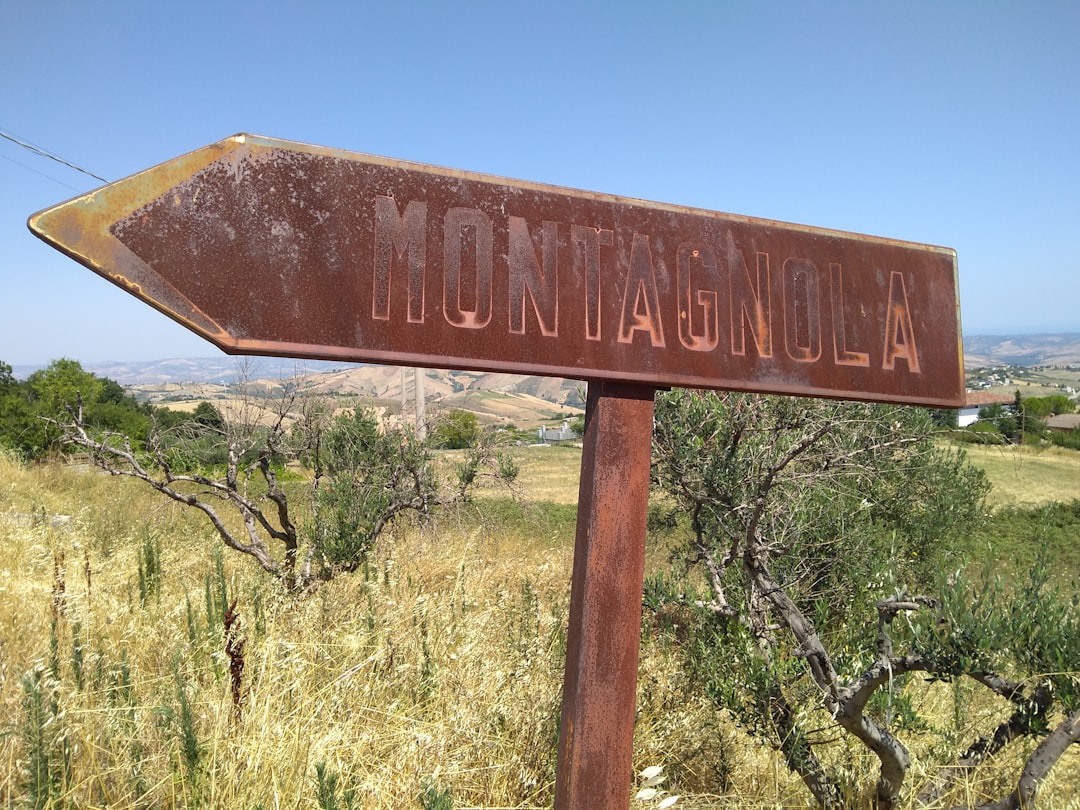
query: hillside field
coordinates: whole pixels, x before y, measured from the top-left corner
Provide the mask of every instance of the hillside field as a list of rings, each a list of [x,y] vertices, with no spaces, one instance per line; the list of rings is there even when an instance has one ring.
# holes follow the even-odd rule
[[[972,463],[985,471],[993,486],[989,498],[990,503],[997,506],[1036,506],[1054,501],[1065,502],[1080,499],[1080,453],[1057,447],[1036,448],[1016,445],[996,446],[964,444],[963,449]]]
[[[36,767],[49,784],[63,785],[48,807],[190,808],[363,808],[370,810],[545,810],[551,806],[581,450],[563,446],[513,448],[521,469],[517,500],[490,487],[472,504],[421,526],[403,526],[380,546],[369,570],[331,582],[306,599],[285,596],[238,555],[224,554],[201,518],[131,482],[72,467],[20,464],[0,454],[0,763],[0,807],[23,806],[27,774]],[[690,685],[671,637],[657,632],[647,613],[643,623],[634,770],[661,764],[669,776],[665,786],[686,810],[781,810],[809,807],[806,790],[772,754],[717,713]],[[1080,495],[1080,454],[964,447],[991,477],[995,504],[1037,504]],[[975,737],[993,711],[970,686],[939,684],[912,693],[912,707],[930,720],[907,738],[914,755],[912,792],[927,778],[939,747]],[[1059,763],[1040,795],[1039,809],[1080,810],[1080,751],[1073,750]],[[993,763],[949,797],[956,804],[980,789],[998,792],[1015,778],[1018,758],[1010,754]],[[242,699],[235,705],[230,691],[232,659],[223,646],[223,618],[234,599],[243,639]],[[649,538],[649,568],[666,565],[664,534]],[[634,801],[633,810],[656,808],[658,802]]]

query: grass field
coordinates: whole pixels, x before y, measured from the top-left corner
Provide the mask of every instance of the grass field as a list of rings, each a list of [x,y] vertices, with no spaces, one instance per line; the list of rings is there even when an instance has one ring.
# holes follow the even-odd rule
[[[1055,501],[1066,502],[1080,498],[1080,453],[1056,447],[1035,448],[1028,446],[990,446],[964,444],[958,445],[967,455],[970,461],[985,472],[993,486],[988,501],[995,506],[1034,506]],[[531,499],[552,501],[559,503],[577,503],[581,448],[572,446],[523,447],[514,454],[521,466],[521,486]]]
[[[403,527],[381,545],[368,571],[340,578],[303,600],[285,596],[237,555],[217,553],[218,543],[197,517],[131,483],[59,465],[25,466],[0,456],[0,806],[23,806],[28,775],[41,776],[43,807],[373,808],[377,810],[540,810],[551,806],[580,455],[573,447],[520,448],[513,451],[522,469],[517,500],[489,488],[472,504],[424,526]],[[690,685],[671,636],[655,633],[646,619],[642,641],[634,769],[663,764],[680,807],[690,810],[808,808],[807,791],[771,754],[714,711]],[[1039,503],[1051,492],[1075,492],[1080,465],[1071,456],[966,448],[995,483],[994,503]],[[942,747],[976,737],[995,711],[963,687],[940,684],[913,697],[934,722],[909,740],[915,759],[912,787],[927,777]],[[1073,751],[1056,768],[1038,806],[1058,810],[1080,809],[1080,752]],[[234,598],[244,643],[239,706],[232,699],[234,660],[224,647],[224,616]],[[969,789],[999,790],[1016,778],[1017,757],[992,764]],[[870,769],[869,759],[856,756],[854,768]],[[962,787],[952,803],[966,801]],[[635,801],[634,810],[657,806]]]
[[[1056,447],[1034,448],[1027,446],[997,446],[963,445],[964,450],[973,464],[984,470],[993,485],[989,500],[991,504],[999,506],[1037,505],[1055,501],[1065,502],[1080,498],[1080,453]]]

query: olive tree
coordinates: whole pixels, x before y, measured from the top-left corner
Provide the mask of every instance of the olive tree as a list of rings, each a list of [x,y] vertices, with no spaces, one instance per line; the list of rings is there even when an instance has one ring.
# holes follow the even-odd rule
[[[434,424],[432,432],[438,445],[450,449],[464,449],[472,447],[480,441],[482,432],[476,413],[458,408],[449,410],[439,417]]]
[[[980,518],[988,485],[981,473],[932,441],[930,413],[918,408],[678,390],[657,397],[652,479],[673,512],[688,517],[688,538],[675,552],[675,575],[649,581],[645,603],[661,613],[677,609],[693,630],[684,647],[691,672],[712,700],[777,750],[823,808],[845,807],[863,790],[820,756],[821,745],[839,729],[873,754],[879,766],[870,802],[882,810],[897,807],[912,758],[900,735],[911,715],[902,690],[915,672],[940,681],[968,677],[1012,705],[1010,719],[957,754],[958,767],[945,772],[916,799],[929,803],[943,796],[953,775],[974,767],[1017,737],[1045,731],[1054,701],[1060,700],[1067,716],[1046,739],[1052,749],[1032,755],[1016,793],[986,807],[1028,807],[1040,780],[1080,731],[1073,694],[1080,655],[1076,612],[1038,582],[1016,597],[1002,590],[989,594],[990,580],[968,585],[951,558],[958,538]],[[1044,628],[1029,616],[1055,615],[1056,629]],[[1015,652],[1025,646],[1055,652],[1040,657]]]
[[[485,444],[471,449],[454,471],[436,464],[431,447],[409,427],[386,424],[375,412],[361,408],[335,416],[325,401],[301,395],[297,387],[291,386],[277,399],[244,398],[238,410],[224,415],[205,407],[187,419],[158,419],[141,448],[128,435],[88,426],[80,401],[60,425],[65,443],[81,449],[95,465],[113,475],[138,479],[164,496],[201,512],[227,547],[249,557],[293,592],[304,592],[333,577],[361,566],[380,535],[406,515],[428,516],[437,508],[467,499],[484,472],[508,482],[516,476],[516,467]],[[289,462],[305,463],[311,474],[283,476]]]
[[[313,556],[320,564],[321,577],[358,568],[385,529],[403,514],[410,513],[424,519],[437,508],[468,501],[473,490],[484,475],[510,485],[519,473],[515,463],[489,443],[490,435],[478,432],[451,471],[436,463],[432,448],[441,445],[440,435],[432,430],[424,440],[408,425],[381,424],[369,410],[359,408],[334,416],[314,440],[306,442],[308,459],[314,471],[314,515],[309,532],[309,561]]]

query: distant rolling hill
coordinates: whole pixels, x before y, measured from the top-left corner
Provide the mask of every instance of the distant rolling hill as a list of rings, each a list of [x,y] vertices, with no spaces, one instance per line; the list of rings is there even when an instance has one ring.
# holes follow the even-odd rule
[[[183,358],[141,362],[108,362],[83,364],[87,370],[127,386],[203,383],[221,385],[235,384],[239,380],[279,380],[312,375],[326,375],[316,385],[324,390],[340,390],[377,398],[400,398],[401,371],[398,367],[264,357],[231,357],[223,355],[210,358]],[[965,367],[972,368],[1004,365],[1027,366],[1053,366],[1080,365],[1080,333],[1026,335],[978,335],[964,337]],[[578,392],[583,385],[577,381],[492,373],[426,370],[430,396],[446,396],[484,390],[527,394],[560,405],[579,405]],[[34,371],[35,367],[14,367],[16,377],[24,378]]]
[[[964,337],[965,364],[966,368],[974,368],[1005,365],[1024,366],[1057,366],[1080,365],[1080,333],[1062,334],[1014,335],[993,335]]]
[[[292,384],[305,393],[333,397],[339,408],[351,408],[360,401],[395,412],[404,409],[410,412],[415,406],[415,369],[381,365],[305,364],[294,366],[285,361],[260,361],[241,370],[215,366],[206,380],[160,381],[162,368],[158,366],[151,372],[156,381],[126,385],[138,399],[182,410],[192,409],[199,401],[209,401],[224,412],[240,409],[247,391],[258,396],[280,394],[284,382]],[[476,413],[484,423],[534,428],[540,425],[554,426],[583,412],[580,383],[568,380],[517,375],[423,369],[425,399],[430,415],[458,407]],[[95,371],[108,377],[109,371]]]

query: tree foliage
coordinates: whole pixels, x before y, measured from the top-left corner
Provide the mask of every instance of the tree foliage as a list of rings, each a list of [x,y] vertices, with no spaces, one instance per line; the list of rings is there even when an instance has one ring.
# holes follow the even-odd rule
[[[1076,403],[1065,394],[1056,394],[1042,397],[1027,397],[1022,400],[1023,410],[1030,417],[1044,419],[1052,415],[1072,413],[1076,410]]]
[[[1075,412],[1076,403],[1067,396],[1062,394],[1039,397],[1023,397],[1017,389],[1013,404],[1007,408],[999,402],[979,409],[979,422],[974,426],[980,435],[988,435],[983,431],[988,431],[1000,440],[1016,443],[1039,443],[1045,441],[1074,449],[1080,449],[1080,431],[1071,436],[1069,432],[1047,430],[1046,419],[1050,416]]]
[[[12,366],[0,360],[0,395],[7,393],[17,382],[14,377]]]
[[[1065,448],[1080,451],[1080,426],[1070,431],[1047,431],[1047,435],[1050,443]]]
[[[981,473],[932,441],[930,414],[922,409],[804,399],[674,391],[657,398],[653,477],[675,513],[687,515],[690,531],[672,575],[650,581],[645,600],[655,611],[690,610],[691,637],[685,647],[689,669],[712,700],[777,749],[823,807],[841,807],[863,791],[818,755],[825,735],[838,728],[872,752],[880,766],[871,801],[876,808],[896,807],[912,760],[899,735],[917,718],[881,697],[900,693],[913,672],[939,679],[970,678],[1014,706],[1008,723],[959,754],[961,765],[973,767],[1018,736],[1044,733],[1055,699],[1068,715],[1046,739],[1075,740],[1080,723],[1066,685],[1039,679],[1045,665],[1067,674],[1080,669],[1079,653],[1056,631],[1041,631],[1044,619],[1072,629],[1077,612],[1039,582],[1017,595],[964,582],[953,553],[958,539],[982,517],[987,484]],[[1027,784],[1037,785],[1055,759],[1031,767]],[[1018,647],[1058,650],[1048,658],[1030,658],[1017,652]],[[942,792],[958,771],[946,771],[926,793]],[[1029,673],[1009,681],[1002,671]],[[1034,799],[1018,787],[1018,802]]]
[[[1006,409],[1004,405],[1000,403],[993,404],[981,407],[978,413],[978,424],[988,425],[999,434],[998,441],[1004,440],[1010,442],[1018,441],[1020,434],[1020,424],[1015,413],[1010,409]]]
[[[85,371],[77,361],[64,358],[52,362],[44,369],[34,372],[24,383],[14,379],[9,365],[0,362],[0,445],[16,451],[25,458],[37,459],[62,450],[62,434],[57,425],[63,419],[67,408],[77,397],[82,399],[86,424],[125,433],[138,443],[145,439],[150,421],[149,410],[127,395],[118,383]]]
[[[431,449],[412,429],[404,426],[381,426],[375,415],[366,409],[357,408],[333,419],[321,443],[316,461],[315,518],[310,529],[311,547],[326,573],[342,570],[353,570],[363,562],[378,538],[393,520],[408,511],[425,518],[439,504],[445,501],[432,460]]]
[[[434,439],[436,446],[448,449],[465,449],[475,446],[480,440],[481,430],[478,419],[475,413],[462,409],[452,409],[439,417],[433,428]]]

